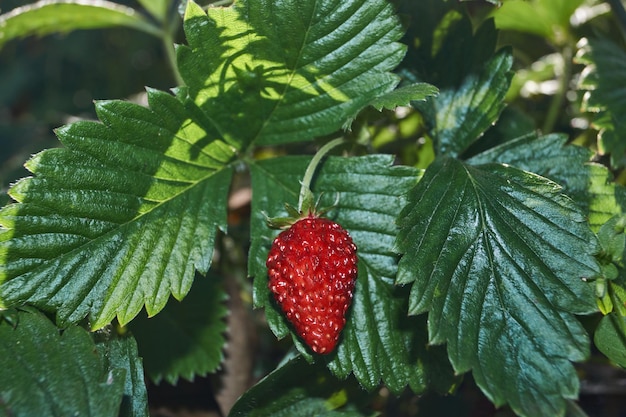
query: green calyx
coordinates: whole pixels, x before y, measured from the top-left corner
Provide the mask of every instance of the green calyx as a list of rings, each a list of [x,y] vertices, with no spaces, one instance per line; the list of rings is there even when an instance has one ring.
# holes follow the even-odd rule
[[[333,207],[319,209],[318,204],[310,187],[314,174],[319,164],[323,158],[329,151],[345,142],[344,138],[337,138],[327,143],[321,147],[311,160],[308,165],[302,180],[297,208],[285,203],[285,207],[289,217],[266,218],[269,228],[284,229],[289,227],[302,218],[311,217],[319,217]]]

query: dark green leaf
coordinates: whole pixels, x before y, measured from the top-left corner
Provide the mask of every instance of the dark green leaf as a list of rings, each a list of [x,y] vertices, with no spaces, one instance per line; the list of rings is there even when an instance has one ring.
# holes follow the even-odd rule
[[[574,199],[584,210],[588,217],[592,230],[596,231],[614,215],[621,212],[616,195],[615,184],[612,180],[610,172],[602,165],[590,162],[592,154],[588,149],[579,146],[565,145],[568,139],[566,135],[560,134],[552,134],[539,137],[533,133],[488,150],[467,160],[468,163],[475,165],[495,162],[512,165],[518,168],[544,176],[558,183],[564,187],[564,192]]]
[[[409,203],[399,217],[401,229],[397,245],[404,254],[399,265],[397,283],[411,285],[410,314],[428,313],[429,340],[434,344],[446,343],[449,357],[457,373],[471,370],[477,383],[495,405],[509,403],[516,412],[524,416],[563,415],[565,408],[564,398],[575,398],[578,391],[578,379],[571,362],[587,358],[589,348],[587,334],[572,314],[586,314],[597,310],[592,286],[584,280],[597,276],[600,271],[593,256],[598,249],[597,243],[582,214],[572,201],[562,195],[558,185],[542,177],[502,165],[469,166],[453,159],[439,159],[432,164],[416,187],[410,192]]]
[[[504,106],[503,100],[510,84],[512,59],[510,51],[506,50],[501,50],[485,64],[483,69],[478,73],[469,73],[458,87],[442,88],[438,96],[419,108],[426,113],[429,125],[429,133],[435,141],[437,151],[439,155],[458,156],[477,140],[497,119]]]
[[[61,332],[47,318],[35,311],[23,311],[18,314],[18,323],[14,326],[4,321],[0,322],[0,399],[3,415],[16,416],[36,416],[40,417],[81,415],[94,416],[117,416],[125,389],[125,369],[118,363],[107,363],[102,357],[88,332],[78,326],[72,326]]]
[[[493,127],[489,128],[485,133],[482,138],[467,150],[464,154],[468,157],[508,142],[530,134],[536,131],[535,120],[530,116],[517,107],[507,106],[503,110]]]
[[[142,361],[137,352],[137,345],[135,341],[132,337],[114,337],[107,335],[105,339],[95,344],[100,356],[104,359],[107,369],[121,368],[125,370],[126,374],[123,397],[118,416],[121,417],[149,417],[147,392],[144,377],[144,370],[142,365]]]
[[[393,243],[396,233],[395,218],[405,201],[404,194],[415,182],[419,174],[409,167],[391,167],[392,157],[383,154],[357,158],[328,158],[319,171],[312,190],[321,197],[321,207],[332,205],[338,196],[338,205],[327,214],[348,230],[358,248],[359,270],[352,307],[348,314],[348,320],[336,351],[327,357],[330,369],[338,376],[345,377],[352,372],[364,388],[373,389],[382,381],[394,392],[400,392],[407,384],[419,393],[434,379],[444,375],[450,378],[437,387],[451,383],[451,373],[443,352],[436,348],[426,348],[425,322],[420,318],[406,318],[406,293],[393,285],[397,258],[393,250]],[[296,204],[300,180],[310,158],[287,157],[261,161],[251,166],[254,194],[253,198],[252,239],[249,268],[250,274],[254,276],[254,299],[256,307],[264,306],[270,327],[278,337],[286,337],[290,329],[268,290],[265,263],[271,242],[277,232],[267,227],[262,212],[275,216],[284,213],[284,203]],[[293,334],[298,349],[307,356],[312,355]]]
[[[77,0],[42,0],[36,3],[14,9],[7,13],[0,16],[0,49],[6,41],[33,35],[42,36],[58,32],[63,33],[80,29],[91,29],[124,26],[140,30],[161,37],[161,30],[152,24],[142,15],[132,8],[123,6],[109,1],[99,1],[92,4]]]
[[[406,106],[410,105],[411,101],[424,101],[429,97],[437,96],[438,88],[426,83],[414,83],[397,89],[375,99],[370,104],[379,111],[384,108],[392,110],[399,106]]]
[[[208,14],[192,2],[188,3],[184,26],[189,45],[177,48],[179,67],[193,101],[209,115],[226,141],[245,147],[254,141],[266,145],[309,140],[315,137],[334,132],[348,122],[375,98],[394,89],[400,78],[390,72],[402,59],[406,47],[396,42],[402,36],[402,29],[392,7],[385,0],[351,0],[347,1],[325,0],[315,2],[258,0],[243,0],[228,8],[208,8]]]
[[[622,367],[626,368],[626,318],[614,313],[603,317],[595,332],[594,339],[595,344],[602,353],[608,358]]]
[[[401,65],[405,72],[409,72],[418,78],[415,81],[424,81],[435,85],[440,89],[457,88],[468,74],[478,73],[494,54],[498,36],[493,20],[489,19],[476,28],[463,6],[456,2],[436,0],[422,0],[418,1],[402,1],[399,10],[400,15],[427,16],[429,18],[417,18],[410,22],[404,41],[409,47],[407,54]]]
[[[361,417],[377,415],[371,411],[365,412],[356,407],[366,401],[367,396],[353,380],[341,381],[331,376],[325,368],[317,364],[309,364],[299,355],[283,364],[245,393],[232,408],[229,417],[259,417],[263,416],[282,417],[302,416],[347,417]]]
[[[127,324],[145,305],[150,317],[164,308],[171,293],[179,300],[189,292],[196,268],[205,274],[209,267],[216,228],[226,228],[226,205],[231,173],[227,163],[233,158],[234,150],[216,138],[209,127],[192,121],[180,102],[169,94],[150,90],[148,94],[150,109],[122,101],[97,102],[97,111],[102,123],[80,122],[58,129],[57,134],[66,147],[42,152],[28,162],[27,166],[36,176],[19,181],[9,192],[19,203],[10,205],[0,211],[0,276],[3,305],[31,303],[45,310],[55,311],[61,323],[76,322],[89,315],[93,328],[100,328],[117,316],[121,324]]]
[[[191,380],[196,376],[203,376],[216,370],[222,362],[225,339],[223,334],[226,330],[225,317],[228,311],[224,303],[226,295],[221,286],[221,280],[211,272],[207,277],[197,277],[191,291],[181,303],[172,299],[160,314],[151,318],[140,315],[128,325],[136,338],[147,374],[153,382],[158,383],[163,379],[175,385],[179,377]]]

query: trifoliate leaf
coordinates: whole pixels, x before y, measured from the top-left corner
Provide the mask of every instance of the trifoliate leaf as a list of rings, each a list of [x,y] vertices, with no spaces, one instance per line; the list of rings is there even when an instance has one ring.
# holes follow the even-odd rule
[[[18,323],[14,326],[4,321],[0,322],[0,397],[5,415],[45,417],[79,415],[106,416],[117,417],[125,390],[125,378],[129,377],[119,363],[108,363],[100,354],[89,333],[80,327],[71,326],[61,332],[43,315],[35,311],[21,311],[18,315]]]
[[[590,162],[592,154],[587,148],[571,145],[566,145],[568,135],[552,134],[539,137],[534,133],[519,138],[493,148],[471,158],[467,162],[474,165],[494,162],[512,165],[518,168],[544,176],[558,183],[564,187],[564,192],[575,200],[584,211],[593,230],[596,231],[614,215],[621,213],[621,209],[617,199],[615,184],[612,180],[612,175],[605,167],[600,164]]]
[[[394,158],[384,155],[374,155],[365,157],[341,158],[332,157],[325,160],[318,172],[312,188],[314,193],[321,198],[320,207],[326,207],[338,203],[327,215],[348,230],[358,248],[359,270],[353,301],[338,347],[328,358],[330,369],[338,376],[345,377],[352,372],[363,387],[373,389],[383,382],[396,394],[408,385],[418,393],[441,375],[451,377],[447,380],[448,388],[453,376],[441,349],[426,347],[425,322],[420,318],[406,318],[407,294],[393,285],[397,258],[393,250],[393,244],[396,233],[395,219],[405,201],[404,193],[416,182],[418,171],[407,167],[390,166]],[[302,176],[310,159],[303,157],[285,157],[256,162],[251,168],[254,193],[253,198],[249,271],[254,277],[254,302],[257,307],[264,307],[271,330],[280,338],[289,334],[290,328],[279,309],[273,301],[267,285],[266,259],[273,238],[277,232],[266,227],[263,211],[271,216],[284,214],[284,203],[296,204]],[[292,332],[296,345],[304,355],[312,356]],[[437,382],[437,389],[446,384]]]
[[[346,381],[341,381],[335,378],[320,364],[308,364],[301,356],[297,356],[279,367],[246,392],[237,402],[229,413],[229,417],[260,417],[264,416],[281,417],[305,416],[344,417],[362,417],[378,415],[372,411],[366,412],[359,407],[368,399],[366,391],[361,391],[353,379]]]
[[[434,140],[438,154],[453,157],[458,156],[477,140],[497,119],[504,106],[503,100],[509,87],[512,75],[510,71],[512,63],[511,52],[505,49],[499,52],[487,62],[479,73],[469,73],[458,87],[442,88],[438,96],[428,102],[426,106],[419,107],[426,113],[429,126],[429,133]]]
[[[579,89],[585,91],[582,103],[582,110],[597,114],[592,124],[599,130],[598,139],[598,147],[601,154],[611,154],[611,164],[616,167],[626,166],[626,143],[623,139],[626,135],[626,125],[622,116],[626,110],[626,93],[616,86],[624,85],[626,81],[626,52],[623,48],[606,38],[592,39],[583,38],[578,45],[579,49],[575,61],[586,65],[579,82]]]
[[[612,313],[603,317],[594,334],[594,343],[603,354],[612,361],[626,369],[626,318],[614,313]]]
[[[409,203],[399,217],[398,247],[404,254],[399,265],[397,283],[411,285],[409,314],[428,313],[429,340],[433,345],[446,343],[449,357],[456,372],[473,371],[474,380],[496,406],[508,403],[516,413],[526,416],[563,415],[567,398],[575,398],[578,392],[578,378],[570,361],[579,361],[587,358],[589,347],[586,332],[573,315],[596,311],[593,287],[584,279],[598,276],[599,270],[593,255],[598,249],[596,240],[577,206],[562,194],[558,185],[542,177],[510,167],[496,164],[474,167],[453,159],[438,159],[429,167],[421,180],[409,195]]]
[[[8,41],[33,35],[42,36],[54,33],[66,33],[74,30],[104,28],[124,26],[140,30],[161,37],[161,29],[154,25],[140,13],[132,8],[108,1],[88,2],[77,0],[42,0],[36,3],[16,8],[0,16],[0,48]]]
[[[142,365],[142,359],[139,357],[135,340],[131,337],[113,336],[106,334],[102,341],[97,341],[96,346],[100,355],[104,360],[107,369],[119,368],[126,371],[126,375],[122,400],[118,416],[121,417],[149,417],[147,392],[144,377],[144,369]]]
[[[189,291],[196,269],[205,274],[210,266],[215,229],[226,227],[226,205],[231,173],[228,163],[234,155],[234,150],[216,138],[209,127],[191,120],[182,104],[170,94],[149,90],[148,97],[150,108],[119,101],[97,102],[97,113],[102,122],[78,122],[59,129],[57,134],[66,147],[42,152],[28,162],[26,167],[36,175],[18,182],[9,193],[19,203],[6,206],[0,213],[0,279],[0,294],[4,305],[27,303],[55,312],[62,323],[76,322],[88,315],[93,328],[100,328],[117,316],[121,324],[127,324],[145,306],[149,316],[155,315],[165,306],[170,294],[181,300]]]
[[[428,97],[437,96],[438,90],[436,87],[426,83],[416,83],[407,85],[392,91],[373,100],[370,104],[379,111],[384,108],[392,110],[399,106],[406,106],[410,105],[411,101],[425,101]]]
[[[224,333],[226,329],[225,317],[228,311],[224,302],[226,297],[219,278],[210,273],[207,277],[196,277],[192,290],[186,298],[180,302],[172,299],[161,313],[151,319],[141,315],[130,323],[129,327],[137,341],[147,374],[153,382],[158,383],[163,379],[174,385],[180,377],[191,380],[196,376],[203,376],[219,367],[223,358],[222,350],[225,343]]]
[[[188,46],[179,46],[177,53],[180,71],[193,101],[208,114],[225,140],[245,147],[255,140],[260,146],[308,140],[338,130],[374,99],[394,89],[400,78],[390,72],[403,58],[406,47],[396,42],[402,35],[402,28],[390,4],[383,0],[363,0],[302,2],[296,0],[282,1],[279,5],[271,0],[242,0],[227,8],[209,8],[207,14],[190,0],[186,11],[184,25]]]

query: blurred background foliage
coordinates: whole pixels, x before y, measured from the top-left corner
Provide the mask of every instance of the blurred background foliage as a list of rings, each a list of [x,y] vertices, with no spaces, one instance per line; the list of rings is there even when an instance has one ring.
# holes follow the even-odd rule
[[[120,99],[131,99],[142,96],[146,86],[166,91],[177,84],[171,71],[160,38],[128,28],[120,27],[112,29],[83,30],[40,37],[29,37],[6,43],[0,51],[0,204],[4,205],[8,200],[6,193],[10,183],[28,174],[22,166],[30,155],[46,148],[57,147],[59,143],[52,130],[76,119],[95,119],[93,100]],[[0,12],[4,13],[17,7],[32,3],[24,0],[0,0]],[[136,1],[127,0],[116,2],[140,9]],[[182,35],[178,34],[177,42],[182,42]]]

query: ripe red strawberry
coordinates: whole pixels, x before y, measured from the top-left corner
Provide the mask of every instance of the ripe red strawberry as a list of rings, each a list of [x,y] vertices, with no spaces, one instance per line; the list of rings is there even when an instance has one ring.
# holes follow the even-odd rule
[[[333,221],[311,215],[298,220],[288,229],[280,233],[274,241],[266,263],[269,277],[269,287],[278,303],[298,334],[315,353],[327,354],[333,351],[346,321],[345,315],[351,303],[357,274],[357,266],[356,247],[347,231]]]

